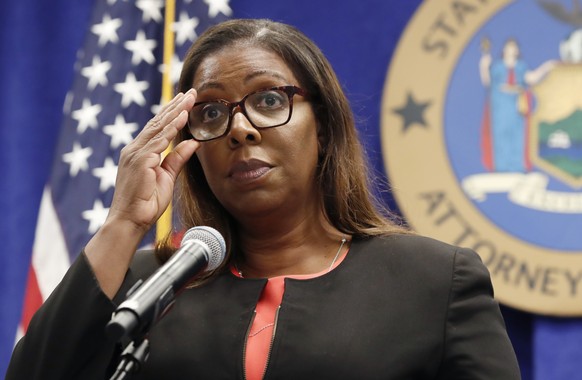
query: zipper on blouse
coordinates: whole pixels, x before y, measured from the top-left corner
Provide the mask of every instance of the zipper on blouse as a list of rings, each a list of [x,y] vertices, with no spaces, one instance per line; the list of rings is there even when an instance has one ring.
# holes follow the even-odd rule
[[[265,368],[263,374],[262,379],[264,379],[267,372],[268,367],[270,360],[276,333],[277,325],[279,314],[280,308],[281,310],[281,305],[279,305],[276,312],[271,340],[268,351],[267,358],[265,365]]]
[[[243,374],[243,380],[247,380],[246,371],[246,353],[249,335],[255,318],[257,313],[254,309],[252,317],[246,331],[245,336],[243,347],[243,356],[242,360]]]

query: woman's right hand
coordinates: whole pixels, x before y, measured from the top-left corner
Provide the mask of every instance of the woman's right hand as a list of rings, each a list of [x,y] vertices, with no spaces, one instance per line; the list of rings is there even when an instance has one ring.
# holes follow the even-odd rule
[[[198,147],[199,143],[193,139],[184,141],[163,157],[163,154],[177,134],[186,124],[189,112],[195,101],[196,93],[193,89],[184,94],[179,94],[161,109],[157,115],[149,121],[143,129],[133,141],[122,149],[119,164],[114,196],[110,209],[108,219],[112,221],[122,220],[133,224],[138,231],[147,232],[162,214],[169,204],[172,198],[173,190],[177,176]]]
[[[160,110],[156,116],[150,120],[134,140],[122,149],[119,163],[114,196],[106,221],[85,247],[85,254],[103,291],[109,298],[113,298],[121,285],[134,254],[145,234],[163,213],[172,199],[174,185],[178,174],[201,144],[193,139],[183,141],[175,147],[163,158],[163,154],[177,134],[187,123],[188,113],[194,105],[196,97],[195,89],[183,94],[178,94]]]

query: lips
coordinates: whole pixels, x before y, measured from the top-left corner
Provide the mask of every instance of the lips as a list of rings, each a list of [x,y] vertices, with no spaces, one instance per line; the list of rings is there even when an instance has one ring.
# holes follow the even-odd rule
[[[239,161],[234,164],[231,168],[228,174],[229,177],[236,181],[244,182],[251,181],[255,179],[259,178],[266,174],[273,166],[261,160],[256,159],[252,159],[247,161]]]

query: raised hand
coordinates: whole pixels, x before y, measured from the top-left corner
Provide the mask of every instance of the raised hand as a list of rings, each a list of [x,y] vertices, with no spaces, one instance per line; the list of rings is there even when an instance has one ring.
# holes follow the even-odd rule
[[[186,125],[188,114],[195,101],[196,94],[193,89],[184,94],[179,94],[166,105],[159,112],[144,128],[132,142],[122,149],[118,169],[118,173],[115,192],[108,219],[120,219],[131,222],[139,229],[146,231],[154,224],[164,211],[171,200],[176,177],[182,168],[198,147],[199,143],[194,140],[187,140],[175,147],[166,157],[162,159],[162,154],[170,144],[180,129]]]
[[[85,254],[104,293],[111,298],[117,293],[129,266],[134,253],[146,232],[157,220],[171,201],[175,181],[179,172],[201,144],[192,139],[181,142],[163,159],[162,154],[170,145],[175,136],[186,125],[189,111],[195,102],[196,93],[193,89],[183,94],[179,94],[166,105],[159,112],[144,128],[132,142],[122,149],[118,170],[115,192],[108,216],[105,222],[85,248]]]

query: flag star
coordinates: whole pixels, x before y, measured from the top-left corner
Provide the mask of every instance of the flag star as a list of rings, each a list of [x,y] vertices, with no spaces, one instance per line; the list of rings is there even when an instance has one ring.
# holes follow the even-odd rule
[[[152,98],[152,103],[150,109],[153,115],[157,115],[161,110],[166,103],[167,105],[167,101],[164,100],[163,97],[159,96],[158,100],[156,103]]]
[[[84,133],[88,128],[94,129],[98,126],[97,115],[102,111],[102,106],[98,104],[92,105],[89,99],[84,99],[83,104],[81,108],[71,113],[71,116],[73,119],[78,121],[77,132],[80,134]]]
[[[122,20],[119,18],[113,19],[107,14],[105,14],[102,23],[93,25],[90,30],[95,34],[99,36],[98,43],[99,47],[105,46],[109,42],[116,43],[120,40],[117,34],[117,30],[122,24]]]
[[[93,209],[83,211],[81,215],[85,220],[89,221],[88,233],[93,234],[104,224],[110,208],[104,208],[102,201],[99,199],[94,200]]]
[[[159,22],[163,21],[163,18],[161,10],[164,6],[164,0],[137,0],[136,5],[143,13],[142,18],[143,22],[148,22],[152,20],[159,23]]]
[[[153,115],[155,115],[162,109],[163,105],[160,103],[156,103],[158,104],[152,104],[150,108],[150,112],[151,111]],[[161,100],[160,101],[161,103]]]
[[[220,12],[226,16],[232,16],[232,11],[229,5],[229,0],[203,0],[209,7],[208,16],[212,18],[216,17]]]
[[[115,149],[122,145],[124,146],[132,141],[133,139],[132,133],[138,130],[138,123],[126,123],[124,116],[120,114],[116,116],[114,124],[104,126],[103,132],[111,137],[111,141],[110,148]]]
[[[170,64],[170,70],[169,74],[170,76],[170,80],[172,84],[176,84],[179,80],[181,73],[183,65],[183,61],[181,61],[178,55],[174,54],[172,57]],[[165,72],[166,68],[166,64],[162,64],[160,65],[159,66],[159,70],[162,74]]]
[[[86,171],[88,168],[88,158],[92,155],[93,151],[91,147],[82,148],[79,143],[75,142],[73,145],[73,149],[71,152],[63,154],[62,158],[64,162],[70,164],[69,173],[71,177],[75,177],[79,171]]]
[[[99,191],[103,192],[107,191],[110,187],[114,187],[118,169],[118,167],[114,162],[112,158],[107,157],[104,162],[103,167],[93,169],[92,174],[100,180]]]
[[[181,12],[179,17],[179,21],[174,22],[173,28],[176,33],[176,44],[181,45],[188,41],[192,42],[197,38],[196,29],[199,24],[199,19],[195,17],[189,18],[187,12]]]
[[[155,57],[153,53],[153,49],[157,46],[156,40],[152,39],[146,39],[145,32],[141,30],[137,32],[135,40],[130,40],[124,43],[125,48],[132,52],[132,61],[131,61],[133,65],[138,65],[141,61],[145,61],[150,64],[155,64]]]
[[[125,82],[119,83],[114,85],[114,90],[122,95],[121,103],[123,107],[127,107],[133,102],[140,106],[144,106],[146,104],[146,100],[143,94],[143,92],[149,88],[149,83],[146,81],[137,81],[135,75],[131,72],[126,75]]]
[[[109,70],[113,67],[109,61],[101,62],[100,56],[95,56],[92,61],[92,65],[81,69],[81,74],[88,79],[88,89],[93,90],[98,85],[105,86],[109,83],[106,75]]]

